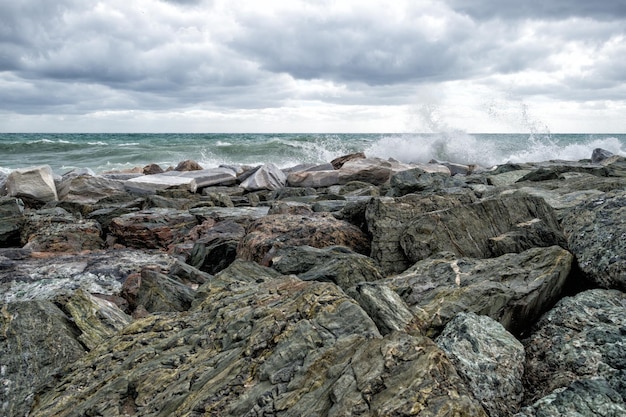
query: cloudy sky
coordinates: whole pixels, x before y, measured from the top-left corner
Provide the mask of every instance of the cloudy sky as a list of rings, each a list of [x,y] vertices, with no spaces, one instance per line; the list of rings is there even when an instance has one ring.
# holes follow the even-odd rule
[[[302,0],[0,0],[0,132],[427,132],[452,128],[470,132],[524,132],[535,130],[555,132],[626,133],[626,0],[388,0],[384,1]]]

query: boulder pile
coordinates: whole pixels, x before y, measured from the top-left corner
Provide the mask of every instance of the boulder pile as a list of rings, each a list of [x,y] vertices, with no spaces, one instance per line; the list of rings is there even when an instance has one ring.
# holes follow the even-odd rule
[[[129,172],[98,174],[84,170],[57,175],[47,166],[13,170],[0,184],[0,415],[5,416],[491,416],[626,416],[626,158],[596,149],[591,160],[506,164],[488,169],[445,162],[409,165],[354,153],[324,164],[281,169],[272,164],[256,167],[223,166],[206,169],[189,160],[167,173],[155,164]]]

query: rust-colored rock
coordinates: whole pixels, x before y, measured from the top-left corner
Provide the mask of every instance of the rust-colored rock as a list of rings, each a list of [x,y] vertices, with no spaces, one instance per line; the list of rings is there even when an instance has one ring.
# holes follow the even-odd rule
[[[341,156],[337,158],[336,158],[330,162],[334,169],[337,170],[341,168],[346,162],[357,159],[365,159],[366,155],[362,152],[357,152],[359,153],[354,153],[346,155]]]
[[[346,246],[358,253],[369,254],[370,244],[366,234],[357,227],[347,222],[336,219],[328,213],[302,215],[269,215],[254,222],[248,227],[246,236],[241,240],[237,250],[237,257],[263,264],[270,250],[285,247],[307,245],[318,248],[339,245]]]
[[[186,161],[181,161],[176,167],[174,170],[177,171],[193,171],[200,170],[204,169],[195,161],[191,160],[184,160]]]

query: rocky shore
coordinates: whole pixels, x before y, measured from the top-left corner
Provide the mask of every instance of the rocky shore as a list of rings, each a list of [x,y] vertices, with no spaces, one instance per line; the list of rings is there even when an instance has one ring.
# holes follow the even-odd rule
[[[58,175],[45,166],[17,169],[0,179],[0,416],[47,416],[617,416],[626,416],[626,158],[596,149],[589,160],[507,164],[488,169],[445,162],[407,164],[352,154],[319,166],[299,166],[284,170],[270,164],[258,167],[226,166],[205,169],[188,160],[167,171],[154,164],[134,171],[97,174],[84,170]]]

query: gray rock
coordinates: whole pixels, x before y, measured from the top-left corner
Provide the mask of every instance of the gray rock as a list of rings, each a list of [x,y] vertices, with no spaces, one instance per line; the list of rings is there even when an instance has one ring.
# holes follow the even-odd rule
[[[566,248],[567,243],[561,231],[547,225],[545,221],[536,218],[529,221],[517,224],[512,226],[511,230],[501,235],[488,239],[488,245],[491,256],[499,256],[508,253],[519,253],[529,248],[546,246],[548,244],[554,244]]]
[[[163,253],[132,250],[113,250],[111,251],[85,253],[69,255],[59,255],[52,257],[35,257],[36,254],[27,253],[14,259],[5,258],[0,269],[0,302],[8,302],[34,300],[49,300],[59,295],[69,295],[80,287],[90,293],[107,294],[119,294],[122,284],[130,274],[140,272],[144,266],[154,266],[165,272],[175,263],[175,259]]]
[[[17,169],[9,174],[6,184],[7,191],[7,195],[11,197],[19,197],[44,202],[57,201],[58,197],[54,179],[54,175],[49,165]]]
[[[510,416],[519,410],[523,397],[522,377],[524,372],[524,347],[515,337],[504,329],[501,324],[486,316],[479,316],[473,313],[459,313],[454,319],[447,324],[442,333],[436,340],[437,345],[445,352],[474,396],[482,405],[490,417]]]
[[[128,297],[131,309],[136,309],[140,307],[151,313],[158,312],[166,312],[185,311],[189,309],[195,297],[195,292],[187,286],[151,268],[142,269],[139,282],[133,285],[136,290],[132,293],[133,297]],[[131,294],[124,292],[127,296]]]
[[[489,244],[491,239],[515,229],[520,230],[518,225],[536,219],[540,219],[548,233],[536,234],[523,246],[524,240],[518,240],[519,249],[524,250],[537,246],[546,247],[564,242],[554,211],[542,199],[529,196],[512,196],[496,199],[484,200],[478,203],[454,207],[420,215],[411,221],[401,235],[400,243],[408,259],[413,262],[419,261],[441,251],[449,251],[461,256],[484,258],[493,256]]]
[[[232,208],[220,207],[197,207],[189,210],[189,213],[203,221],[207,219],[212,219],[217,222],[227,220],[232,220],[238,222],[247,222],[261,218],[267,215],[270,207],[236,207]]]
[[[457,178],[451,177],[450,173],[432,172],[428,172],[420,168],[415,168],[399,172],[393,175],[390,180],[390,190],[388,195],[397,197],[411,193],[430,192],[452,187],[464,186],[466,184]]]
[[[523,341],[526,351],[526,404],[532,404],[543,397],[553,394],[555,390],[571,387],[574,382],[592,379],[609,386],[621,395],[621,400],[611,399],[607,402],[623,405],[626,400],[626,294],[615,290],[592,289],[560,300],[553,309],[546,313],[536,325],[531,335]],[[577,396],[596,397],[598,385],[591,385],[593,390],[586,394]],[[567,396],[579,391],[580,385]]]
[[[61,377],[66,366],[75,362],[84,355],[85,349],[78,341],[72,325],[63,312],[50,301],[24,301],[26,302],[3,303],[0,310],[0,380],[0,414],[7,417],[23,417],[29,415],[29,411],[35,399],[35,393],[46,386],[55,384],[56,380]]]
[[[287,184],[292,187],[310,187],[314,188],[325,187],[340,184],[340,175],[339,171],[330,169],[332,170],[318,171],[297,171],[289,173],[287,179]]]
[[[595,283],[604,288],[614,288],[626,291],[626,192],[622,191],[600,196],[589,201],[585,204],[574,208],[563,218],[562,225],[569,247],[576,257],[581,270]]]
[[[19,246],[20,244],[20,233],[24,220],[24,205],[21,199],[6,197],[0,197],[0,247]]]
[[[486,259],[462,258],[449,253],[418,262],[402,274],[380,281],[397,292],[420,320],[420,325],[427,336],[437,334],[459,312],[470,312],[488,316],[499,322],[509,331],[517,335],[526,330],[536,319],[559,299],[562,293],[574,258],[568,251],[556,246],[545,248],[533,248],[519,254],[508,254],[495,258]]]
[[[237,246],[245,234],[245,230],[243,226],[233,221],[224,221],[217,223],[206,231],[194,241],[188,262],[191,265],[203,271],[214,274],[224,269],[235,260],[237,251]]]
[[[405,196],[397,198],[384,197],[371,199],[365,211],[365,219],[368,231],[372,238],[370,256],[379,263],[383,275],[389,275],[404,271],[412,264],[405,254],[400,244],[400,237],[413,218],[420,214],[455,206],[474,201],[473,194],[468,194],[461,196],[439,196],[435,195],[421,196],[410,194]]]
[[[140,194],[153,194],[158,190],[163,190],[173,188],[185,189],[192,193],[196,191],[198,187],[197,183],[193,177],[187,177],[170,175],[166,175],[167,173],[162,174],[144,175],[132,178],[124,181],[125,188],[130,192]],[[169,171],[174,172],[181,174],[177,171]]]
[[[621,394],[602,379],[582,379],[574,382],[566,388],[558,389],[517,413],[514,417],[555,417],[568,416],[601,417],[618,417],[626,415],[626,405]]]
[[[307,281],[311,280],[333,282],[345,290],[361,282],[375,281],[383,278],[373,260],[366,256],[356,253],[345,247],[333,246],[320,249],[308,246],[292,246],[276,250],[270,259],[269,263],[272,268],[283,274],[296,274],[301,279]]]
[[[274,190],[282,188],[286,185],[287,177],[283,171],[274,164],[267,164],[262,166],[251,175],[241,182],[240,186],[248,191],[263,190]]]
[[[610,151],[600,148],[595,148],[592,153],[591,158],[591,162],[594,163],[598,163],[609,158],[614,155]]]
[[[71,175],[64,178],[57,187],[59,200],[85,204],[94,204],[105,198],[121,194],[126,194],[124,182],[102,177],[87,175],[79,175],[77,176]]]

